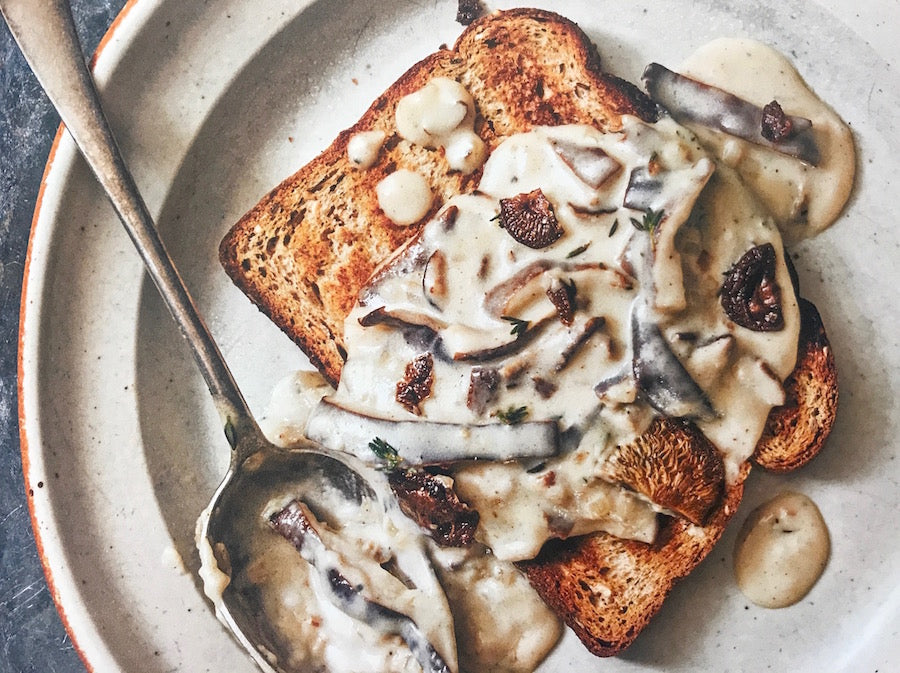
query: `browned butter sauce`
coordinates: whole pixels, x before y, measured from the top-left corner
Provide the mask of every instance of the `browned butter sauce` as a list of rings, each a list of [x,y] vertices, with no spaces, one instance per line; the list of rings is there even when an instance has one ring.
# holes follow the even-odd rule
[[[755,604],[769,608],[787,607],[799,601],[810,591],[825,569],[830,553],[830,536],[824,519],[815,503],[805,495],[786,491],[753,510],[743,525],[735,544],[734,569],[740,590]]]

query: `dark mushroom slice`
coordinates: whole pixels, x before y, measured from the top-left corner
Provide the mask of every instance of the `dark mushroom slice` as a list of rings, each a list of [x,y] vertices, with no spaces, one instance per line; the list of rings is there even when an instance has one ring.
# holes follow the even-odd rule
[[[728,92],[674,72],[657,63],[652,63],[646,67],[642,77],[645,87],[652,98],[669,112],[675,120],[681,123],[696,123],[793,157],[814,166],[820,162],[820,151],[815,141],[811,121],[804,118],[784,115],[778,124],[783,130],[777,131],[773,126],[773,109],[767,115],[764,109]]]
[[[622,484],[644,495],[656,504],[680,515],[696,525],[704,525],[709,514],[720,501],[725,487],[725,472],[721,454],[692,423],[668,418],[657,418],[643,434],[628,444],[616,446],[602,470],[602,476],[616,483]]]
[[[640,392],[649,404],[666,416],[678,418],[704,419],[714,415],[712,405],[704,392],[692,378],[667,343],[657,323],[648,316],[649,310],[643,302],[637,301],[632,309],[631,322],[632,349],[633,355],[632,370]]]
[[[388,473],[388,481],[397,499],[401,511],[414,521],[441,547],[465,547],[473,544],[479,519],[479,513],[460,500],[453,489],[452,479],[444,475],[435,475],[420,469],[397,469]]]
[[[776,254],[774,246],[770,243],[753,247],[747,251],[727,273],[721,289],[721,302],[723,309],[730,319],[742,327],[759,332],[779,331],[785,327],[781,301],[781,290],[775,278],[776,272]]]
[[[516,241],[534,249],[539,249],[549,246],[561,237],[564,232],[556,217],[552,205],[539,188],[531,192],[520,194],[511,198],[500,199],[500,224]]]
[[[314,517],[304,503],[294,500],[270,518],[270,526],[296,548],[300,554],[324,579],[323,583],[329,590],[329,600],[347,615],[365,623],[382,634],[399,635],[407,645],[425,673],[450,673],[450,669],[424,633],[410,617],[391,608],[366,598],[362,592],[363,587],[353,586],[333,561],[334,555],[330,554],[316,528]]]
[[[546,294],[556,310],[557,316],[562,323],[567,326],[571,326],[574,318],[575,304],[575,300],[577,289],[573,280],[563,281],[559,279],[553,279],[549,287],[546,291]]]
[[[443,464],[461,460],[484,459],[501,461],[518,459],[551,457],[558,452],[559,440],[557,421],[527,421],[513,425],[497,423],[480,425],[476,424],[437,422],[425,420],[395,420],[376,417],[344,407],[330,398],[323,398],[313,410],[309,418],[306,431],[309,438],[320,443],[327,448],[349,452],[370,463],[374,457],[368,443],[375,438],[380,438],[394,449],[400,460],[409,465]]]
[[[434,362],[432,354],[427,352],[417,356],[406,366],[403,380],[397,383],[395,398],[406,410],[417,415],[422,415],[421,404],[431,395],[434,378],[433,372]]]

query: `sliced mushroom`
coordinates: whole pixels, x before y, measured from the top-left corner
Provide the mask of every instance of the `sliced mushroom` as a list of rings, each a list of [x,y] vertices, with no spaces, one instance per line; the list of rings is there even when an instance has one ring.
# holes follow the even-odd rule
[[[327,548],[317,527],[318,523],[309,508],[301,502],[294,500],[270,518],[272,528],[289,541],[324,580],[322,584],[329,590],[328,599],[347,615],[365,623],[380,633],[398,635],[403,639],[424,671],[428,673],[450,673],[450,668],[429,640],[427,636],[410,617],[382,604],[366,598],[363,594],[365,587],[351,584],[340,567],[335,562],[336,557],[341,557]]]
[[[518,271],[510,277],[487,291],[484,296],[483,305],[486,312],[490,315],[498,318],[502,316],[516,313],[517,304],[522,303],[521,297],[525,295],[532,296],[539,296],[544,292],[544,288],[540,285],[539,280],[543,274],[555,265],[549,260],[539,260],[528,265]]]
[[[388,280],[422,270],[429,259],[430,253],[423,244],[422,237],[422,230],[421,230],[379,266],[372,275],[360,293],[358,300],[359,305],[366,306],[379,302],[379,292],[383,284]]]
[[[539,249],[549,246],[561,237],[564,232],[554,212],[552,204],[539,188],[531,192],[520,194],[511,198],[500,199],[500,224],[516,241],[533,249]]]
[[[559,433],[556,421],[527,421],[512,425],[497,423],[480,425],[413,420],[395,420],[376,417],[350,409],[331,399],[326,397],[312,411],[306,429],[307,436],[327,448],[349,452],[371,463],[375,457],[368,445],[376,437],[393,447],[399,459],[410,465],[439,464],[472,459],[507,460],[550,457],[558,453]]]
[[[765,114],[763,109],[728,92],[676,73],[657,63],[651,63],[644,71],[642,79],[650,96],[667,110],[680,123],[697,123],[794,157],[815,167],[820,162],[820,151],[815,141],[810,120],[792,116],[786,116],[792,132],[785,134],[775,134],[775,140],[765,137],[770,134],[764,121]]]
[[[382,306],[361,317],[357,320],[362,327],[369,327],[383,325],[399,330],[403,336],[406,342],[418,350],[431,352],[439,359],[448,360],[449,356],[445,353],[439,331],[445,324],[424,314],[402,310],[390,311]]]
[[[781,301],[781,290],[776,280],[777,257],[774,246],[769,243],[750,248],[726,274],[721,290],[721,304],[726,314],[737,324],[748,329],[759,332],[779,331],[785,327]]]
[[[431,254],[425,265],[422,277],[423,294],[428,303],[440,311],[444,309],[448,294],[447,269],[448,262],[443,252],[437,250]]]
[[[692,378],[667,343],[657,323],[651,318],[649,309],[643,301],[637,300],[633,307],[631,317],[632,350],[633,354],[632,369],[640,391],[648,402],[657,410],[669,417],[699,419],[713,417],[714,411],[705,393]]]
[[[580,180],[593,189],[598,189],[608,180],[621,170],[621,164],[599,147],[587,147],[558,139],[552,139],[551,144],[555,152]]]
[[[399,469],[391,472],[388,476],[388,481],[402,511],[426,532],[441,547],[463,547],[472,545],[475,540],[475,533],[479,519],[478,512],[459,500],[453,488],[453,479],[445,475],[435,475],[420,469]]]

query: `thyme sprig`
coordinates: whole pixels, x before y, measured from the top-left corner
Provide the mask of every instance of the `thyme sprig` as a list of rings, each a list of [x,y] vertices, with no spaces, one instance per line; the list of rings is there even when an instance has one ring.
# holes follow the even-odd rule
[[[516,335],[521,335],[529,328],[530,321],[521,319],[510,316],[501,316],[501,319],[512,324],[512,328],[509,334]]]
[[[655,248],[655,240],[656,232],[665,214],[664,208],[657,211],[648,208],[640,221],[635,218],[630,218],[632,225],[640,231],[646,232],[650,235],[651,243],[651,247]]]
[[[384,469],[389,470],[395,470],[403,461],[394,447],[379,437],[375,437],[372,441],[369,442],[369,447],[378,459],[382,461]]]
[[[640,221],[635,218],[630,218],[632,225],[639,230],[654,234],[662,219],[665,211],[661,209],[657,211],[648,208]]]

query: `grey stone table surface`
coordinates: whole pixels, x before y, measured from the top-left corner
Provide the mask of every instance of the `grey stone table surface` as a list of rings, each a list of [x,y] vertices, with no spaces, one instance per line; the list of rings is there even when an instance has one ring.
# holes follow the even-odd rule
[[[23,477],[19,444],[17,401],[17,356],[19,304],[30,224],[45,164],[59,120],[27,66],[5,24],[0,20],[0,81],[3,87],[0,102],[0,673],[23,673],[33,671],[43,673],[85,671],[84,667],[61,623],[45,580],[32,533]],[[91,53],[123,5],[125,0],[72,0],[73,12],[81,39],[87,53]]]

